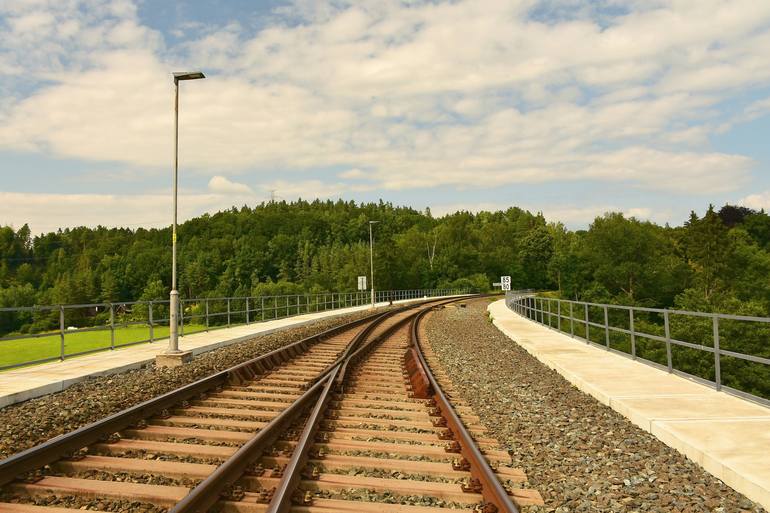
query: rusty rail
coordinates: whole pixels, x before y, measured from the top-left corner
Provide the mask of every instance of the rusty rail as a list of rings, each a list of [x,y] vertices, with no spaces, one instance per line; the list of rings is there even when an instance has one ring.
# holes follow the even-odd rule
[[[314,441],[314,437],[319,425],[325,414],[330,398],[330,392],[342,392],[349,368],[361,360],[380,342],[388,338],[406,324],[413,322],[436,305],[432,305],[427,308],[417,312],[401,320],[389,327],[375,338],[368,341],[349,355],[340,365],[333,370],[331,380],[325,388],[308,420],[302,435],[295,449],[290,462],[265,513],[288,513],[292,507],[292,498],[304,467],[308,459],[309,452]],[[459,298],[438,303],[442,305],[468,298]],[[174,510],[169,513],[181,513]]]
[[[450,429],[459,443],[461,454],[469,463],[471,475],[479,481],[481,494],[486,502],[497,508],[493,511],[509,513],[519,513],[519,509],[513,502],[486,459],[477,446],[472,437],[464,425],[433,375],[420,347],[419,328],[420,319],[430,310],[426,309],[416,315],[411,326],[411,350],[417,359],[416,363],[424,370],[423,376],[429,380],[425,391],[436,401],[436,407],[440,409],[441,415],[447,422],[447,428]]]
[[[351,357],[350,353],[357,349],[356,353],[361,352],[360,343],[367,339],[373,329],[389,317],[421,305],[409,305],[398,309],[368,317],[369,325],[355,336],[342,355],[324,369],[319,376],[315,378],[315,384],[226,461],[221,465],[205,480],[191,490],[189,494],[172,509],[168,513],[204,513],[218,502],[220,495],[240,478],[248,466],[260,457],[263,451],[276,440],[291,422],[295,420],[316,401],[316,404],[303,432],[302,437],[282,478],[270,504],[278,504],[282,508],[268,511],[287,511],[291,506],[291,497],[307,456],[307,449],[317,428],[329,399],[329,390],[338,375],[340,367],[344,368]]]

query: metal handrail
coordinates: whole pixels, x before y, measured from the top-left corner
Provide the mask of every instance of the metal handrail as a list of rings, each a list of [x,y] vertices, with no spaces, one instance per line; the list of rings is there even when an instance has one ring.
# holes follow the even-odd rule
[[[118,301],[114,302],[6,307],[0,308],[0,315],[26,314],[32,324],[34,313],[51,317],[43,323],[52,329],[33,333],[10,332],[0,338],[0,357],[4,342],[38,339],[43,339],[40,354],[27,360],[0,364],[2,370],[65,359],[73,356],[143,343],[151,343],[168,337],[155,332],[169,326],[169,299],[145,301]],[[299,293],[283,295],[188,298],[179,300],[179,333],[205,331],[317,312],[369,305],[369,296],[367,291],[343,292]],[[377,291],[377,302],[464,294],[468,289],[412,289],[408,290]],[[104,332],[104,338],[90,344],[86,348],[68,347],[68,340],[88,332]],[[115,338],[122,330],[132,326],[137,332],[136,336],[120,342]]]
[[[742,353],[721,348],[720,341],[724,334],[724,328],[719,326],[722,320],[770,324],[770,317],[764,317],[728,314],[716,312],[703,312],[587,302],[565,299],[544,297],[528,291],[511,291],[506,293],[505,305],[514,312],[538,323],[593,345],[680,376],[711,386],[718,391],[723,391],[770,407],[770,397],[762,397],[725,385],[722,378],[722,357],[728,357],[759,364],[770,366],[770,357]],[[714,379],[708,379],[674,367],[672,347],[683,347],[713,355]],[[671,335],[671,316],[693,317],[711,320],[709,345],[680,340]],[[662,364],[639,355],[636,342],[641,339],[664,343],[666,364]],[[638,318],[635,313],[650,313],[660,315],[663,320],[662,329],[663,335],[641,331],[637,328]],[[630,351],[626,352],[612,347],[612,333],[627,335],[630,342]],[[613,326],[610,321],[612,311],[626,312],[627,318],[625,322],[628,327]],[[600,344],[591,338],[591,327],[603,331],[604,344]],[[591,320],[591,310],[603,313],[603,323]]]

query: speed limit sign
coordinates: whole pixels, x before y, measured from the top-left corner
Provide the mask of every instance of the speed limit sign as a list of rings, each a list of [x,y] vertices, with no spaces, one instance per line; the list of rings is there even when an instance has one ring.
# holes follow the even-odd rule
[[[501,276],[501,287],[503,291],[510,291],[511,289],[511,277],[509,276]]]

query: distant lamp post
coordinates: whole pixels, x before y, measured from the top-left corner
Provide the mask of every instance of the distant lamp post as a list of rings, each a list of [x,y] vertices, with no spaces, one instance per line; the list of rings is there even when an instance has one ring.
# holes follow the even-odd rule
[[[172,236],[172,289],[170,293],[170,311],[169,320],[170,326],[169,345],[166,355],[179,355],[184,353],[179,350],[178,339],[178,328],[179,296],[177,288],[177,221],[178,215],[177,211],[178,195],[178,129],[179,107],[179,81],[202,79],[206,76],[200,71],[193,72],[174,72],[173,77],[175,90],[174,107],[174,154],[173,177],[173,213]]]
[[[374,278],[373,255],[373,240],[372,225],[380,222],[378,221],[369,221],[370,248],[370,278],[371,296],[371,300],[372,308],[375,308],[375,297]]]

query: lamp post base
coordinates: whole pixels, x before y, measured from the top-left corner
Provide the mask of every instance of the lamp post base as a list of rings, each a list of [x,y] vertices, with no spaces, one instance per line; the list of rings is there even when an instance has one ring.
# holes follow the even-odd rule
[[[191,362],[193,357],[192,351],[181,351],[176,353],[163,353],[156,355],[155,363],[157,367],[177,367]]]

